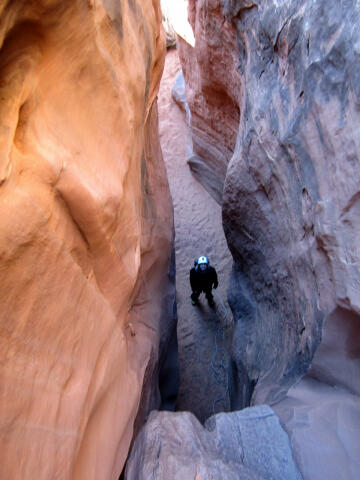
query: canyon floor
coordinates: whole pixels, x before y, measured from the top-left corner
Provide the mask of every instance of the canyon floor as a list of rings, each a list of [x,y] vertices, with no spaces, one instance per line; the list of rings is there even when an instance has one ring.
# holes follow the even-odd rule
[[[227,354],[232,332],[232,319],[230,310],[226,300],[226,293],[232,262],[222,228],[221,208],[201,185],[192,175],[186,161],[191,148],[191,141],[184,113],[172,98],[171,91],[177,75],[181,69],[176,49],[170,49],[167,54],[164,72],[158,97],[160,139],[174,205],[177,297],[180,384],[176,410],[186,410],[194,413],[200,421],[204,422],[213,413],[229,410],[229,397],[226,378],[224,378],[222,365],[226,366],[229,359]],[[194,260],[201,255],[208,256],[212,265],[216,268],[220,284],[214,294],[216,305],[214,309],[209,307],[203,293],[200,297],[200,304],[195,307],[191,305],[190,296],[189,272]],[[225,318],[225,307],[227,314]]]

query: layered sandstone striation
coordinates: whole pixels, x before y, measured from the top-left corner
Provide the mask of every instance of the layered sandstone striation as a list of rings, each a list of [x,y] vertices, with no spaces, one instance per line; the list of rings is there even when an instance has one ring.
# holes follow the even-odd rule
[[[1,351],[0,376],[1,456],[0,477],[15,479],[117,479],[124,463],[132,436],[134,422],[139,406],[144,374],[153,379],[145,389],[138,421],[161,402],[157,379],[174,326],[174,272],[171,263],[173,230],[171,201],[158,139],[156,97],[163,66],[165,40],[161,28],[161,14],[158,2],[81,0],[77,2],[53,0],[34,1],[3,1],[0,8],[0,107],[1,111],[0,208],[0,315]]]
[[[346,468],[347,478],[355,478],[358,465],[354,448],[359,449],[358,381],[360,369],[360,355],[356,333],[359,327],[360,252],[358,247],[360,182],[358,126],[360,109],[359,36],[360,5],[356,0],[333,2],[320,1],[230,0],[193,1],[189,4],[189,17],[196,39],[195,48],[180,42],[180,52],[189,103],[195,157],[198,163],[207,166],[197,170],[197,176],[222,205],[224,230],[234,259],[229,298],[236,324],[233,342],[233,408],[240,408],[252,404],[278,402],[307,371],[323,337],[311,371],[298,390],[292,390],[285,404],[277,410],[290,434],[305,478],[339,478],[339,470]],[[322,450],[324,461],[319,469],[313,456],[317,445],[332,445]],[[316,406],[322,403],[327,413],[321,416]],[[338,420],[333,425],[329,418]]]
[[[196,2],[189,0],[189,21],[193,28],[196,41],[194,46],[178,37],[178,49],[186,84],[186,96],[191,112],[191,124],[193,148],[193,154],[188,160],[189,165],[196,178],[203,184],[218,203],[221,203],[223,186],[229,161],[232,156],[237,136],[239,120],[239,85],[241,77],[237,69],[237,40],[236,31],[230,21],[225,18],[221,8],[221,2],[214,0],[209,1],[201,0]]]
[[[227,1],[213,0],[209,2],[191,2],[188,15],[195,31],[196,47],[180,44],[190,110],[195,152],[211,169],[217,160],[225,177],[223,196],[223,223],[234,261],[230,294],[233,310],[239,322],[234,344],[237,366],[246,373],[253,384],[253,402],[273,401],[281,397],[288,387],[305,372],[320,341],[322,320],[338,306],[357,316],[360,312],[357,292],[359,285],[359,253],[356,240],[359,187],[357,125],[360,79],[356,76],[358,31],[355,27],[360,14],[357,1],[339,2],[330,6],[322,2]],[[218,138],[218,127],[213,127],[218,108],[210,109],[206,93],[212,87],[238,103],[240,118],[230,114],[227,120],[237,132],[237,139]],[[226,144],[230,159],[224,170],[224,155],[214,156],[213,144]],[[201,129],[206,143],[201,151],[198,138]],[[225,40],[219,53],[220,32],[224,33]]]

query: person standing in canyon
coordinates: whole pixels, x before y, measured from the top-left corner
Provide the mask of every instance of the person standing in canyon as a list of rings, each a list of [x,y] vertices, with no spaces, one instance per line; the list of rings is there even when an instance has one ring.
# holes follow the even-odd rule
[[[218,285],[218,281],[217,274],[215,268],[211,266],[208,257],[202,256],[194,261],[194,267],[190,271],[190,283],[192,291],[191,297],[192,305],[196,305],[201,292],[204,292],[210,306],[213,307],[215,303],[214,302],[212,292],[212,288],[216,289]]]

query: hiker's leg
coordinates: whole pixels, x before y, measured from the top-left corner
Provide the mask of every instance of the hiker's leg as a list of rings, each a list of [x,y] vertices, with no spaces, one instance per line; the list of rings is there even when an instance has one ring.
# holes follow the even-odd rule
[[[214,304],[213,296],[212,293],[211,289],[207,290],[206,289],[205,294],[207,299],[210,306],[213,306]]]
[[[193,304],[196,304],[198,300],[200,293],[200,291],[194,290],[191,295],[191,299]]]

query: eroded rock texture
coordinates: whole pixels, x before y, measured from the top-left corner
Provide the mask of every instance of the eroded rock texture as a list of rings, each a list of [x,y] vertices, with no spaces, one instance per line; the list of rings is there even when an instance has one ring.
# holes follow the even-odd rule
[[[166,412],[152,412],[147,423],[136,440],[126,467],[126,480],[147,480],[154,477],[158,480],[179,479],[211,480],[301,480],[301,476],[293,460],[289,440],[273,411],[267,406],[258,406],[238,412],[217,414],[208,419],[203,427],[191,413],[185,412],[172,413]]]
[[[191,112],[191,123],[194,154],[188,161],[190,167],[195,175],[220,204],[228,164],[233,152],[237,135],[239,120],[239,86],[240,76],[237,70],[237,46],[236,32],[230,22],[225,20],[221,7],[221,3],[217,0],[207,1],[203,0],[197,1],[189,0],[189,20],[193,28],[196,41],[194,48],[179,37],[178,41],[180,58],[186,82],[186,94]]]
[[[190,51],[189,60],[183,64],[191,113],[195,152],[211,167],[216,163],[224,170],[224,155],[214,156],[213,143],[225,143],[230,160],[225,172],[223,199],[223,220],[228,242],[234,258],[234,268],[230,294],[233,310],[239,322],[234,344],[234,352],[240,376],[249,375],[254,402],[273,401],[281,397],[288,387],[305,372],[320,341],[322,319],[338,305],[358,315],[359,253],[357,245],[359,182],[357,125],[360,91],[357,64],[359,4],[354,1],[341,1],[331,5],[326,2],[284,1],[264,1],[258,2],[214,0],[210,2],[192,2],[189,13],[196,37],[195,49],[181,43],[181,59]],[[240,123],[234,114],[227,116],[231,131],[237,130],[236,144],[218,133],[219,124],[226,125],[226,121],[215,121],[218,109],[210,107],[206,92],[212,88],[236,102],[240,112]],[[200,150],[198,138],[200,129],[206,135],[204,148]],[[225,38],[219,51],[221,31]]]
[[[172,245],[172,207],[158,140],[155,99],[162,70],[165,42],[161,29],[161,13],[157,1],[44,0],[35,1],[1,1],[0,14],[0,107],[1,111],[0,208],[0,306],[1,357],[0,374],[1,454],[0,477],[15,479],[117,479],[126,457],[140,400],[144,372],[153,377],[152,387],[144,392],[141,415],[159,403],[157,379],[159,353],[163,360],[173,327],[174,275],[169,269]]]
[[[323,324],[325,319],[324,343],[319,349],[314,366],[301,390],[291,392],[283,420],[292,438],[305,477],[315,479],[323,477],[334,478],[339,473],[337,465],[346,465],[347,478],[355,478],[358,467],[353,445],[358,451],[359,412],[354,406],[358,400],[358,381],[360,370],[359,340],[357,334],[360,314],[359,295],[360,282],[359,219],[360,192],[359,145],[360,78],[359,74],[360,6],[356,0],[324,1],[286,0],[200,0],[190,2],[189,17],[194,29],[196,41],[195,48],[180,42],[181,56],[190,110],[195,153],[213,174],[212,181],[198,169],[198,177],[223,205],[223,224],[234,262],[229,297],[236,323],[233,345],[233,408],[239,408],[250,404],[278,402],[306,372],[321,341]],[[330,446],[321,450],[324,455],[321,469],[314,456],[316,443],[324,445],[327,440]],[[327,414],[319,415],[318,403],[326,405]],[[309,384],[317,391],[310,396]],[[216,106],[212,98],[222,99]]]

